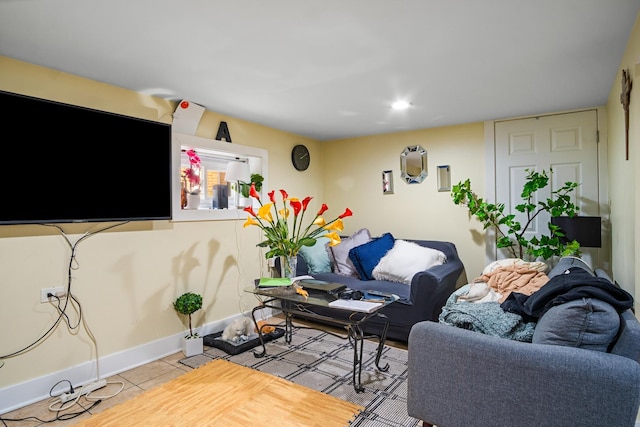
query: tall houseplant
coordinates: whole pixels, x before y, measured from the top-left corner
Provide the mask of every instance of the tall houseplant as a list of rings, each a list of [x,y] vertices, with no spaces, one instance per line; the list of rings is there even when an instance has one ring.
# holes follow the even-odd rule
[[[179,313],[188,316],[189,334],[184,337],[183,344],[183,351],[186,357],[202,353],[203,351],[203,338],[193,331],[192,324],[192,314],[202,308],[202,296],[198,294],[190,292],[187,292],[178,297],[173,304],[174,309]]]
[[[570,195],[579,184],[572,182],[567,182],[559,189],[551,192],[551,197],[543,201],[534,202],[537,191],[547,186],[549,182],[549,177],[546,171],[538,172],[527,169],[527,174],[521,195],[522,202],[514,207],[516,211],[526,214],[526,222],[522,225],[513,214],[504,213],[505,203],[492,204],[485,201],[472,191],[469,179],[454,185],[451,196],[455,204],[465,206],[469,209],[469,213],[480,221],[485,229],[493,228],[497,233],[496,247],[505,248],[512,257],[524,259],[525,256],[535,259],[539,257],[546,260],[556,256],[580,254],[578,242],[574,241],[564,245],[561,240],[564,235],[559,227],[549,222],[550,236],[546,235],[534,236],[528,240],[524,235],[531,222],[542,212],[548,212],[551,217],[564,216],[574,217],[578,209],[571,201]]]

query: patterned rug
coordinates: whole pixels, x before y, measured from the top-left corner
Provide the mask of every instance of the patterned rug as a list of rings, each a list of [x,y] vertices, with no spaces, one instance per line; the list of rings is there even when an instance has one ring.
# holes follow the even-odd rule
[[[223,359],[286,379],[293,382],[362,406],[366,409],[349,425],[370,427],[383,426],[395,426],[412,427],[420,425],[420,421],[407,415],[406,403],[407,399],[407,351],[385,345],[379,366],[389,365],[388,372],[379,372],[375,366],[376,343],[365,340],[363,353],[362,384],[365,388],[364,393],[356,393],[352,383],[353,350],[348,341],[322,331],[301,328],[294,330],[291,344],[286,343],[284,337],[278,338],[266,344],[267,354],[262,358],[255,358],[253,351],[262,351],[261,346],[237,355],[230,355],[217,348],[209,348],[202,354],[179,360],[185,365],[196,368],[214,359]]]

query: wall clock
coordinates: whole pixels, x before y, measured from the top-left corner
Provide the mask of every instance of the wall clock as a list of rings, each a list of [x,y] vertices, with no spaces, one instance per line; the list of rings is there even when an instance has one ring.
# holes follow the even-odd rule
[[[310,156],[308,148],[305,146],[300,144],[293,147],[291,155],[292,164],[298,171],[302,171],[306,170],[309,166],[310,162]]]

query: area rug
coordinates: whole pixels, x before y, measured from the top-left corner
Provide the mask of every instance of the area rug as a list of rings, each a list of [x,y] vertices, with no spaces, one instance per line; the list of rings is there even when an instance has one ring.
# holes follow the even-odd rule
[[[388,372],[379,372],[375,366],[376,342],[365,340],[363,354],[362,385],[366,388],[364,393],[355,393],[352,381],[353,351],[348,341],[325,332],[311,329],[294,329],[291,345],[286,343],[284,337],[276,339],[266,344],[267,355],[262,358],[256,358],[252,350],[233,356],[215,348],[207,349],[203,354],[182,359],[181,363],[195,368],[215,359],[224,359],[253,369],[271,374],[326,394],[361,406],[366,408],[348,425],[374,427],[391,426],[415,427],[422,422],[407,415],[407,351],[393,347],[385,346],[380,362],[381,367],[389,363]],[[253,351],[262,351],[262,346],[258,346]]]
[[[346,426],[363,407],[271,375],[221,359],[213,360],[209,362],[167,383],[149,390],[126,402],[107,409],[76,425],[84,427],[163,426],[187,427],[200,426],[264,426],[268,425],[289,426]]]

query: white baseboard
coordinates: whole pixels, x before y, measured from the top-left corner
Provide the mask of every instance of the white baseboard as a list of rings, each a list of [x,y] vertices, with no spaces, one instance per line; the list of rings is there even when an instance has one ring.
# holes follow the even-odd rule
[[[49,398],[49,390],[58,382],[68,380],[73,384],[74,388],[99,379],[103,379],[162,358],[175,353],[181,351],[184,332],[154,341],[116,353],[100,357],[97,364],[95,359],[72,367],[0,389],[0,415]],[[208,324],[196,330],[202,336],[221,331],[231,322],[243,314],[239,314]],[[99,369],[100,378],[98,378],[98,365]]]

